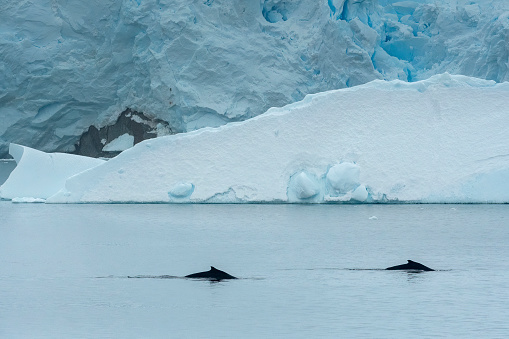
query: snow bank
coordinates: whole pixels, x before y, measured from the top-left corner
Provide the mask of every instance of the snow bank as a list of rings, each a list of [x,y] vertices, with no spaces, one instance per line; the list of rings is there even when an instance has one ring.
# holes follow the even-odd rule
[[[330,202],[509,202],[509,84],[444,74],[416,83],[375,81],[356,87],[306,96],[303,101],[281,108],[273,108],[264,114],[243,122],[145,141],[122,153],[108,162],[68,179],[63,190],[47,200],[54,203],[111,202],[146,202],[211,203],[276,202],[317,203]]]
[[[64,187],[66,179],[73,175],[101,164],[105,162],[104,160],[60,153],[49,154],[27,147],[15,144],[10,144],[9,152],[13,157],[17,164],[16,168],[12,171],[6,182],[0,186],[0,198],[5,199],[11,199],[15,202],[39,202],[53,195]]]

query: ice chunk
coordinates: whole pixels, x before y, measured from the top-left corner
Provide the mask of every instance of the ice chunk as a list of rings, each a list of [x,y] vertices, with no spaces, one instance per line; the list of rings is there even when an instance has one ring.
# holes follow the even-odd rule
[[[369,194],[365,186],[364,185],[360,185],[352,192],[351,199],[360,202],[365,202],[367,199],[369,195]]]
[[[360,176],[360,170],[359,166],[353,163],[346,162],[335,165],[329,169],[326,178],[331,187],[339,193],[346,193],[355,190],[360,184],[359,180]]]
[[[134,146],[134,136],[131,135],[127,133],[126,133],[122,135],[121,135],[113,140],[102,148],[103,151],[110,152],[114,152],[123,151]]]
[[[194,185],[191,183],[177,183],[173,188],[168,194],[172,197],[177,198],[185,198],[190,196],[194,190]]]
[[[303,172],[301,172],[291,177],[288,189],[288,199],[291,201],[296,201],[309,199],[317,196],[320,192],[320,185],[317,179],[310,175]]]
[[[416,8],[419,4],[418,2],[410,1],[400,1],[402,2],[398,2],[392,3],[392,7],[400,16],[410,15],[414,12]]]
[[[106,162],[103,160],[74,155],[59,153],[54,153],[50,154],[27,147],[11,143],[9,149],[10,153],[16,161],[17,165],[6,181],[0,188],[0,198],[7,199],[23,198],[34,199],[45,199],[53,195],[63,188],[66,180],[71,176]],[[27,200],[18,200],[16,201],[29,201]]]

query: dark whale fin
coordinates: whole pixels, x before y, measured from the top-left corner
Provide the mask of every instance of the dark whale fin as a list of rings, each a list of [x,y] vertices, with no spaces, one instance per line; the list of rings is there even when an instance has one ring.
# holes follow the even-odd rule
[[[407,263],[405,264],[394,266],[386,268],[386,270],[411,270],[430,271],[434,271],[434,270],[424,265],[417,262],[411,260],[407,260]]]
[[[201,272],[196,273],[184,276],[187,278],[206,279],[214,281],[218,281],[228,279],[237,279],[237,278],[225,272],[215,268],[215,267],[211,266],[211,268],[209,271]]]

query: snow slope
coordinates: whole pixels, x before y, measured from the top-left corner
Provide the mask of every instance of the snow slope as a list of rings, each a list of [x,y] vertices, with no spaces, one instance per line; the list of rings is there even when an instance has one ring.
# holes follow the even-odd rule
[[[271,107],[278,107],[300,100],[307,94],[353,86],[377,79],[415,81],[443,72],[473,76],[502,82],[508,80],[509,30],[509,2],[485,0],[406,1],[372,0],[285,1],[281,0],[93,0],[87,1],[69,0],[1,1],[0,25],[0,159],[7,154],[8,143],[13,142],[46,151],[72,151],[80,135],[92,125],[100,127],[114,121],[126,107],[169,122],[172,130],[180,132],[242,120],[261,114]]]
[[[303,101],[280,108],[274,108],[263,114],[247,121],[144,141],[105,163],[68,179],[63,190],[46,201],[56,203],[111,202],[241,203],[246,202],[286,202],[309,203],[338,202],[509,202],[509,84],[444,74],[419,82],[409,83],[397,80],[389,82],[377,80],[361,86],[306,96]]]

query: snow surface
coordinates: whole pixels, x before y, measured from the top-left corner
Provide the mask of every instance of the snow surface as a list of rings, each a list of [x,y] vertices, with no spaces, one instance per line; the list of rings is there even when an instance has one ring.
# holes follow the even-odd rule
[[[172,129],[180,132],[242,120],[262,113],[271,107],[281,106],[300,100],[307,94],[353,86],[377,79],[415,81],[443,72],[473,76],[502,82],[509,80],[509,1],[479,0],[421,0],[417,1],[365,0],[292,1],[276,0],[145,0],[141,1],[123,0],[80,1],[48,0],[28,1],[3,1],[0,17],[0,157],[7,154],[7,143],[14,142],[46,151],[72,151],[78,137],[92,125],[101,127],[113,122],[126,107],[169,122]]]
[[[17,164],[16,168],[11,172],[6,182],[0,186],[0,198],[5,199],[10,199],[14,202],[39,202],[53,195],[63,188],[67,178],[73,175],[84,171],[93,167],[104,163],[104,160],[73,155],[58,153],[49,154],[27,147],[15,144],[11,144],[9,150],[10,153],[15,160]]]
[[[306,96],[303,101],[280,108],[273,108],[264,114],[242,122],[149,140],[138,144],[105,163],[69,178],[62,190],[46,200],[53,203],[120,202],[228,203],[267,202],[323,203],[328,202],[480,202],[501,203],[509,201],[509,83],[500,83],[462,76],[442,74],[420,82],[409,83],[397,80],[389,82],[377,80],[361,86]],[[31,173],[38,171],[34,164]]]

